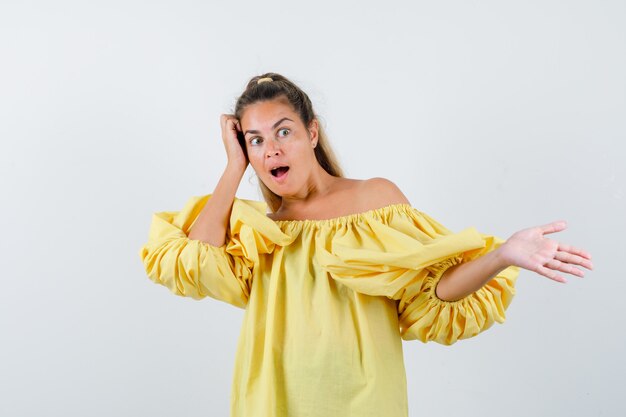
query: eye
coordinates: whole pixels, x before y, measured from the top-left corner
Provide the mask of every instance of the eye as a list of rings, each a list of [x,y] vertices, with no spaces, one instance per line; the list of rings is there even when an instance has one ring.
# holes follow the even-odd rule
[[[291,130],[287,128],[283,128],[279,130],[279,136],[283,136],[287,135],[290,131]],[[284,131],[288,132],[283,135],[280,134],[280,132],[284,132]]]
[[[260,141],[263,140],[259,137],[252,137],[254,138],[250,139],[249,143],[252,145],[254,145],[259,143],[261,142],[254,142],[258,140]]]

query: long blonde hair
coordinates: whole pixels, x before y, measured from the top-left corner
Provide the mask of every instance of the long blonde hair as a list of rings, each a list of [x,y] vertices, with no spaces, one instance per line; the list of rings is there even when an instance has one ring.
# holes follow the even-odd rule
[[[234,112],[235,117],[240,120],[244,111],[247,106],[257,102],[271,100],[281,97],[285,97],[299,115],[304,125],[308,127],[311,121],[318,120],[318,140],[314,152],[317,160],[321,167],[329,174],[336,177],[344,177],[343,172],[333,151],[329,144],[327,136],[316,114],[313,109],[312,104],[307,94],[287,78],[279,74],[270,72],[251,78],[244,91],[237,100]],[[271,191],[263,182],[259,180],[259,186],[265,201],[273,212],[277,211],[282,203],[282,197]],[[265,80],[258,84],[258,80],[263,78],[271,78],[271,80]]]

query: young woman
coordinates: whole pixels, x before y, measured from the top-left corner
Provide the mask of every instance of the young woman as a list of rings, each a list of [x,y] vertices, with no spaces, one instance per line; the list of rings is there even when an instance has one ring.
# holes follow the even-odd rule
[[[234,115],[221,115],[222,138],[229,158],[226,169],[212,194],[191,198],[181,211],[155,213],[148,241],[139,252],[149,277],[178,295],[196,298],[212,297],[246,309],[237,350],[231,402],[231,416],[370,416],[403,417],[408,415],[406,384],[401,339],[439,342],[448,345],[472,336],[505,319],[505,312],[515,292],[514,285],[521,267],[563,283],[563,272],[581,277],[585,274],[577,266],[592,269],[591,257],[587,252],[544,237],[567,227],[560,221],[519,231],[506,240],[478,232],[473,226],[455,234],[422,211],[413,208],[398,187],[384,177],[361,180],[344,178],[306,93],[280,74],[268,73],[252,78],[237,103]],[[265,202],[239,199],[234,195],[249,163],[258,177]]]

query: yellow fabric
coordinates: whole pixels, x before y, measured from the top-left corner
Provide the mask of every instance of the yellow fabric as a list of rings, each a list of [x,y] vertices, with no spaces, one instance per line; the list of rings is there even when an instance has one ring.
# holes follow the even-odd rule
[[[519,268],[511,265],[476,292],[458,301],[449,302],[438,299],[434,291],[439,278],[448,267],[474,259],[496,248],[504,242],[495,236],[481,234],[472,227],[455,234],[426,214],[407,204],[399,204],[327,220],[273,221],[266,216],[267,205],[263,202],[235,198],[226,243],[219,248],[187,237],[188,232],[210,195],[191,198],[180,212],[163,212],[154,214],[148,241],[141,249],[140,255],[150,279],[169,288],[175,294],[199,299],[208,296],[246,309],[237,349],[231,403],[231,416],[370,416],[405,417],[408,413],[405,373],[401,339],[431,341],[449,345],[460,339],[469,338],[505,319],[505,311],[512,299]]]

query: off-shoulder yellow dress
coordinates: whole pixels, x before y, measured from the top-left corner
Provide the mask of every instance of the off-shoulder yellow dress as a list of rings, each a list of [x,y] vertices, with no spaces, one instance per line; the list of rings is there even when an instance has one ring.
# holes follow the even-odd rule
[[[471,337],[505,319],[505,311],[515,293],[514,285],[520,270],[514,266],[505,269],[476,292],[460,300],[451,302],[438,299],[434,291],[439,278],[448,267],[474,259],[498,247],[504,241],[494,236],[480,234],[473,226],[454,234],[428,215],[404,203],[326,220],[294,220],[274,221],[267,217],[267,203],[234,198],[226,244],[220,247],[187,238],[188,231],[211,195],[191,198],[181,211],[154,213],[148,241],[139,252],[150,279],[169,288],[174,294],[200,299],[208,296],[246,309],[237,348],[231,402],[231,417],[287,416],[292,417],[311,416],[405,417],[408,413],[406,381],[401,340],[434,341],[446,345]]]

